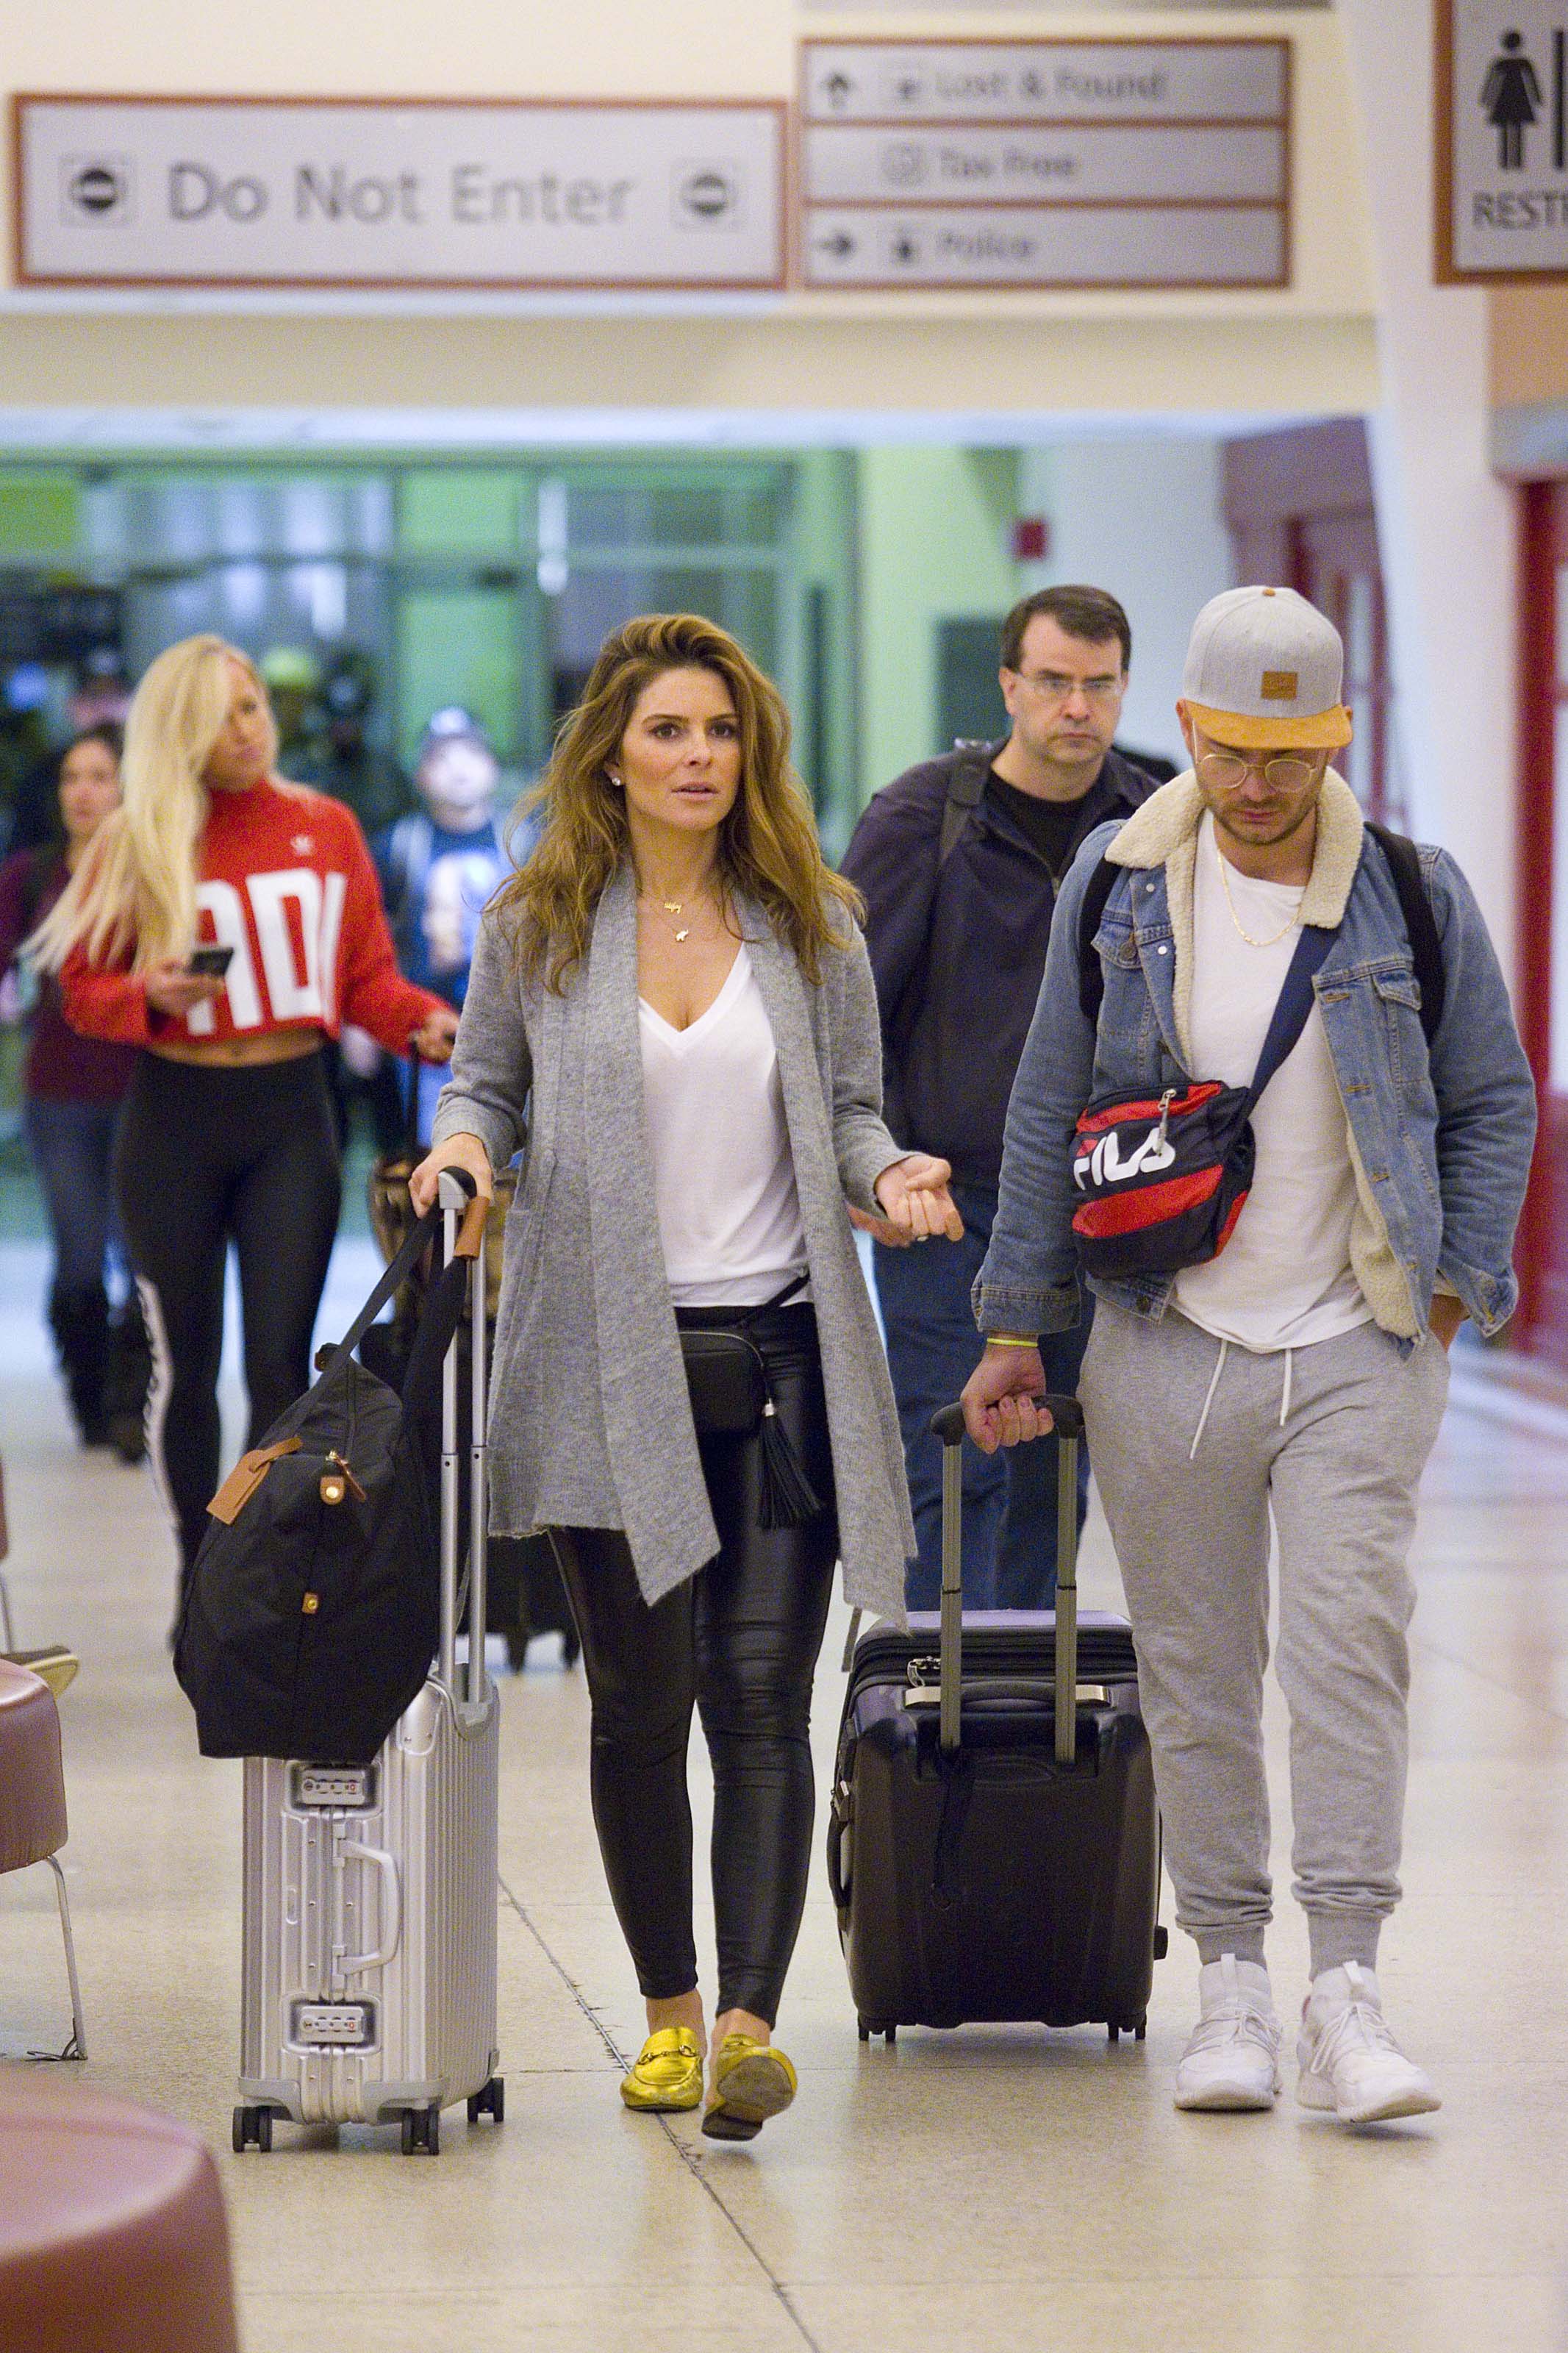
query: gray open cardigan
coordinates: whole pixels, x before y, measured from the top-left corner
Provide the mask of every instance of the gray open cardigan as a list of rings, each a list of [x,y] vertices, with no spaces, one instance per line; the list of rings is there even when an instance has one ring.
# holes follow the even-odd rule
[[[517,977],[506,936],[493,915],[483,923],[434,1139],[477,1134],[498,1168],[526,1146],[526,1166],[507,1224],[489,1426],[493,1527],[507,1535],[550,1525],[624,1528],[643,1594],[651,1603],[691,1576],[719,1549],[689,1409],[660,1240],[645,1103],[637,1010],[637,914],[632,875],[623,868],[600,899],[587,956],[568,975],[562,996]],[[874,1211],[873,1180],[901,1154],[880,1119],[880,1046],[876,997],[863,939],[846,916],[842,946],[828,953],[822,984],[812,987],[758,909],[742,902],[739,913],[776,1049],[820,1336],[847,1598],[902,1623],[905,1567],[916,1547],[890,1381],[844,1202]]]

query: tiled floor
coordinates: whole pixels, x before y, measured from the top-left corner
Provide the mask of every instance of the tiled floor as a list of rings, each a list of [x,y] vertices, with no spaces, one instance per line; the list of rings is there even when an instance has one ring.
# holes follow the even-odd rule
[[[1376,2353],[1510,2353],[1560,2346],[1568,2253],[1568,2062],[1562,2039],[1568,1927],[1568,1418],[1548,1388],[1512,1388],[1479,1356],[1466,1358],[1422,1512],[1407,1901],[1384,1947],[1390,2010],[1447,2095],[1437,2118],[1355,2137],[1283,2102],[1272,2117],[1188,2117],[1172,2111],[1168,2078],[1193,2010],[1195,1963],[1181,1940],[1158,1973],[1148,2043],[1109,2049],[1096,2031],[905,2032],[893,2052],[858,2044],[820,1870],[780,2029],[803,2079],[796,2109],[747,2149],[702,2142],[691,2119],[633,2119],[620,2109],[616,2079],[640,2031],[633,1986],[600,1880],[586,1803],[584,1685],[546,1658],[505,1687],[500,1959],[507,2125],[468,2131],[455,2111],[438,2162],[402,2159],[393,2133],[306,2137],[282,2127],[270,2158],[227,2153],[237,2002],[238,1768],[201,1762],[163,1649],[172,1573],[146,1477],[73,1451],[33,1320],[37,1253],[15,1243],[0,1252],[0,1412],[15,1537],[8,1575],[23,1641],[65,1633],[81,1648],[84,1672],[63,1704],[73,1833],[68,1857],[93,2052],[85,2078],[195,2118],[217,2151],[231,2207],[247,2353],[485,2353],[515,2347],[871,2353],[913,2345],[973,2353],[1111,2343],[1127,2352],[1289,2353],[1357,2346]],[[0,1887],[0,2049],[16,2052],[61,2027],[63,1988],[47,1873]],[[1282,2002],[1299,1995],[1305,1942],[1288,1908],[1272,1951]],[[837,1612],[818,1686],[819,1757],[826,1762],[840,1693]],[[1089,1599],[1113,1600],[1115,1576],[1098,1525],[1084,1566]],[[363,1244],[342,1262],[329,1326],[363,1287]],[[1270,1720],[1286,1881],[1282,1723]]]

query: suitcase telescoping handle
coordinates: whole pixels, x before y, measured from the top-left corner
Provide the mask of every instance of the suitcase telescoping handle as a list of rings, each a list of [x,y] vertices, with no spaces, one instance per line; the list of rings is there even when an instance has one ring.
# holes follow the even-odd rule
[[[1058,1468],[1058,1529],[1055,1609],[1055,1749],[1058,1762],[1070,1765],[1076,1757],[1078,1619],[1077,1615],[1078,1451],[1084,1428],[1082,1408],[1076,1398],[1051,1393],[1035,1400],[1050,1413],[1060,1451]],[[942,1522],[942,1572],[940,1643],[940,1744],[949,1753],[960,1746],[963,1645],[962,1534],[962,1443],[966,1430],[961,1404],[940,1409],[930,1426],[943,1448]]]
[[[484,1251],[487,1208],[469,1173],[449,1166],[439,1173],[437,1200],[442,1215],[445,1264],[460,1258],[468,1262],[468,1297],[471,1384],[468,1461],[470,1549],[469,1556],[468,1652],[465,1694],[470,1705],[481,1704],[486,1695],[485,1646],[488,1613],[488,1500],[487,1327]],[[455,1701],[458,1696],[456,1668],[459,1560],[461,1471],[458,1448],[459,1325],[443,1364],[441,1441],[439,1680]]]

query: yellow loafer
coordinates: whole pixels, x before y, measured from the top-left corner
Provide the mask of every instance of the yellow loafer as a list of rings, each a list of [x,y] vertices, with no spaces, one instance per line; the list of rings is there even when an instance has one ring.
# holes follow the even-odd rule
[[[705,2136],[728,2140],[748,2140],[754,2137],[767,2119],[783,2112],[792,2102],[798,2087],[795,2071],[787,2057],[776,2048],[739,2032],[725,2038],[714,2069],[714,2096],[703,2118],[701,2129]]]
[[[57,1643],[33,1649],[0,1652],[0,1656],[26,1668],[45,1681],[57,1700],[76,1678],[79,1666],[79,1660],[65,1644]]]
[[[700,2042],[690,2029],[675,2027],[658,2031],[647,2038],[630,2073],[622,2080],[621,2095],[627,2107],[639,2112],[689,2111],[700,2105],[703,2089],[703,2059]]]

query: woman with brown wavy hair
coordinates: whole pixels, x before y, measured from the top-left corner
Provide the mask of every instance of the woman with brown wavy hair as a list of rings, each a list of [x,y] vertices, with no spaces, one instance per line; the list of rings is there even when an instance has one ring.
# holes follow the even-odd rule
[[[647,2004],[649,2036],[621,2092],[636,2111],[696,2108],[713,2137],[749,2138],[795,2096],[795,2074],[771,2035],[804,1905],[814,1809],[808,1710],[837,1558],[849,1599],[900,1620],[912,1535],[897,1414],[846,1205],[897,1224],[915,1240],[962,1232],[944,1161],[901,1154],[882,1123],[877,1002],[851,890],[824,866],[808,807],[792,768],[783,700],[728,633],[694,616],[634,619],[605,642],[542,786],[545,829],[532,857],[487,912],[432,1151],[413,1179],[422,1207],[443,1165],[466,1167],[481,1186],[521,1147],[527,1161],[509,1222],[491,1409],[492,1514],[500,1535],[550,1529],[578,1620],[592,1698],[592,1803],[610,1889]],[[692,1835],[685,1760],[695,1704],[712,1761],[719,2000],[708,2053],[692,1932]]]

